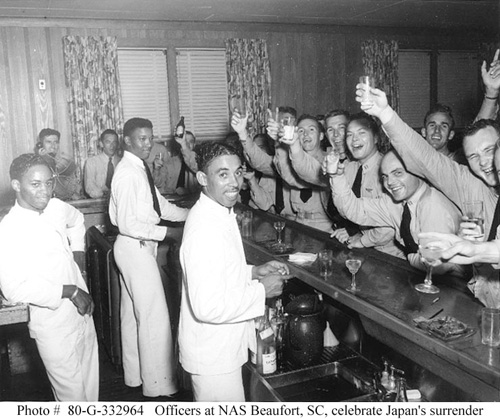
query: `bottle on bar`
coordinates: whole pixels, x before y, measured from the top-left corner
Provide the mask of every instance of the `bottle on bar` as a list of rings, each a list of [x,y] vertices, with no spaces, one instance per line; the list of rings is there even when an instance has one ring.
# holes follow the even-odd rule
[[[265,314],[263,320],[260,325],[259,331],[257,337],[257,352],[256,363],[257,371],[262,375],[271,374],[275,372],[277,367],[276,362],[276,347],[275,336],[268,317],[268,307],[266,306]]]
[[[277,371],[282,372],[284,369],[284,332],[285,320],[283,306],[281,298],[277,298],[275,304],[275,311],[274,315],[271,319],[271,326],[273,329],[275,336],[276,349],[276,353]]]
[[[183,138],[185,131],[185,127],[184,116],[181,116],[180,121],[177,123],[175,132],[175,136],[181,138]]]

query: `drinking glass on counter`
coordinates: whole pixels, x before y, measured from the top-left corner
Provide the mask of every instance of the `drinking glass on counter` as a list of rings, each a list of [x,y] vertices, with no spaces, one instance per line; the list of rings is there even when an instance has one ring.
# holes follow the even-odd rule
[[[468,201],[464,203],[465,214],[468,218],[467,223],[471,223],[472,228],[462,228],[460,234],[463,238],[472,241],[483,241],[484,237],[484,210],[483,201]]]
[[[283,247],[284,245],[282,241],[282,232],[285,226],[285,221],[275,221],[273,224],[274,229],[277,231],[277,241],[276,243],[277,247]]]
[[[415,287],[416,290],[423,293],[434,294],[440,292],[439,288],[432,284],[432,268],[441,264],[442,263],[440,259],[443,251],[450,247],[441,242],[432,242],[422,243],[424,244],[419,245],[419,251],[422,261],[426,267],[426,276],[423,283],[417,284]]]
[[[320,275],[326,280],[328,276],[332,275],[333,271],[333,254],[332,250],[328,249],[323,249],[325,250],[320,251],[318,255],[319,266],[320,270]]]
[[[351,279],[351,284],[346,290],[350,292],[355,292],[360,290],[361,289],[357,286],[356,281],[355,274],[357,273],[361,266],[361,260],[357,259],[348,259],[345,263],[348,269],[352,276]]]
[[[492,347],[496,347],[500,346],[500,309],[495,308],[483,307],[481,314],[481,333],[482,343]]]
[[[244,211],[242,215],[241,224],[241,231],[242,237],[252,237],[253,233],[253,212],[251,211]]]

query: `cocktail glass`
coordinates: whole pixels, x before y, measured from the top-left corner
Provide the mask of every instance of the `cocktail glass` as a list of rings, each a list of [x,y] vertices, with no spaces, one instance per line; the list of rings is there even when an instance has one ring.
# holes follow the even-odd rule
[[[280,249],[284,247],[284,245],[282,241],[282,232],[285,226],[285,221],[275,221],[273,224],[274,229],[277,231],[277,240],[276,245],[278,249]]]
[[[430,242],[428,243],[419,245],[419,251],[422,261],[426,267],[426,276],[423,283],[415,285],[415,289],[420,292],[424,293],[433,294],[440,292],[439,288],[432,284],[432,268],[441,264],[442,263],[440,259],[442,253],[446,248],[444,245],[438,242]]]
[[[357,259],[348,259],[345,263],[348,269],[352,276],[351,279],[351,286],[345,289],[350,292],[355,292],[360,290],[361,289],[357,286],[356,281],[355,274],[357,273],[361,266],[361,260]]]

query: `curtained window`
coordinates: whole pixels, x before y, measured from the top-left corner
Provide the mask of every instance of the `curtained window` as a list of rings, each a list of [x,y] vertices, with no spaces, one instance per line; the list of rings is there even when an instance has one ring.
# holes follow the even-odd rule
[[[68,100],[72,140],[78,178],[81,182],[83,167],[87,157],[97,154],[98,140],[100,133],[106,129],[114,129],[120,132],[123,124],[123,117],[118,69],[117,42],[115,37],[69,36],[64,36],[63,41],[63,46],[65,81],[68,94]]]
[[[266,111],[271,105],[271,80],[269,59],[266,40],[256,39],[226,39],[226,60],[228,84],[228,102],[234,97],[242,97],[245,101],[248,112],[250,112],[249,121],[249,130],[252,136],[265,131],[266,119]]]

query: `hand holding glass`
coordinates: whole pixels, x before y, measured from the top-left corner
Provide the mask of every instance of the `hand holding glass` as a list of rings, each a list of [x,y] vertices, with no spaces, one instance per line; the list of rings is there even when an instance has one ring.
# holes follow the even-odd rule
[[[442,263],[440,259],[443,251],[448,247],[450,247],[441,242],[430,242],[425,244],[419,245],[419,251],[422,261],[426,267],[426,276],[423,283],[417,284],[415,287],[416,290],[423,293],[434,294],[440,292],[439,288],[432,284],[432,268],[441,264]]]
[[[230,101],[230,108],[231,114],[238,112],[241,118],[245,118],[247,114],[246,103],[244,97],[239,95],[232,95]]]
[[[283,135],[283,139],[289,141],[293,140],[294,136],[295,128],[290,117],[286,117],[281,120],[281,124],[283,129],[284,134]]]
[[[464,203],[465,215],[468,217],[467,221],[461,225],[461,231],[460,233],[463,238],[472,241],[482,241],[484,238],[484,222],[483,201],[468,201]],[[472,228],[466,228],[470,226]]]
[[[358,291],[361,289],[357,286],[356,281],[355,274],[357,273],[361,266],[361,260],[357,259],[347,259],[345,263],[349,271],[352,275],[351,279],[351,283],[350,287],[346,288],[347,291],[352,292]]]
[[[359,78],[359,82],[364,85],[363,88],[364,92],[363,93],[362,100],[364,101],[370,99],[370,88],[374,88],[375,86],[374,78],[370,76],[362,76]]]

